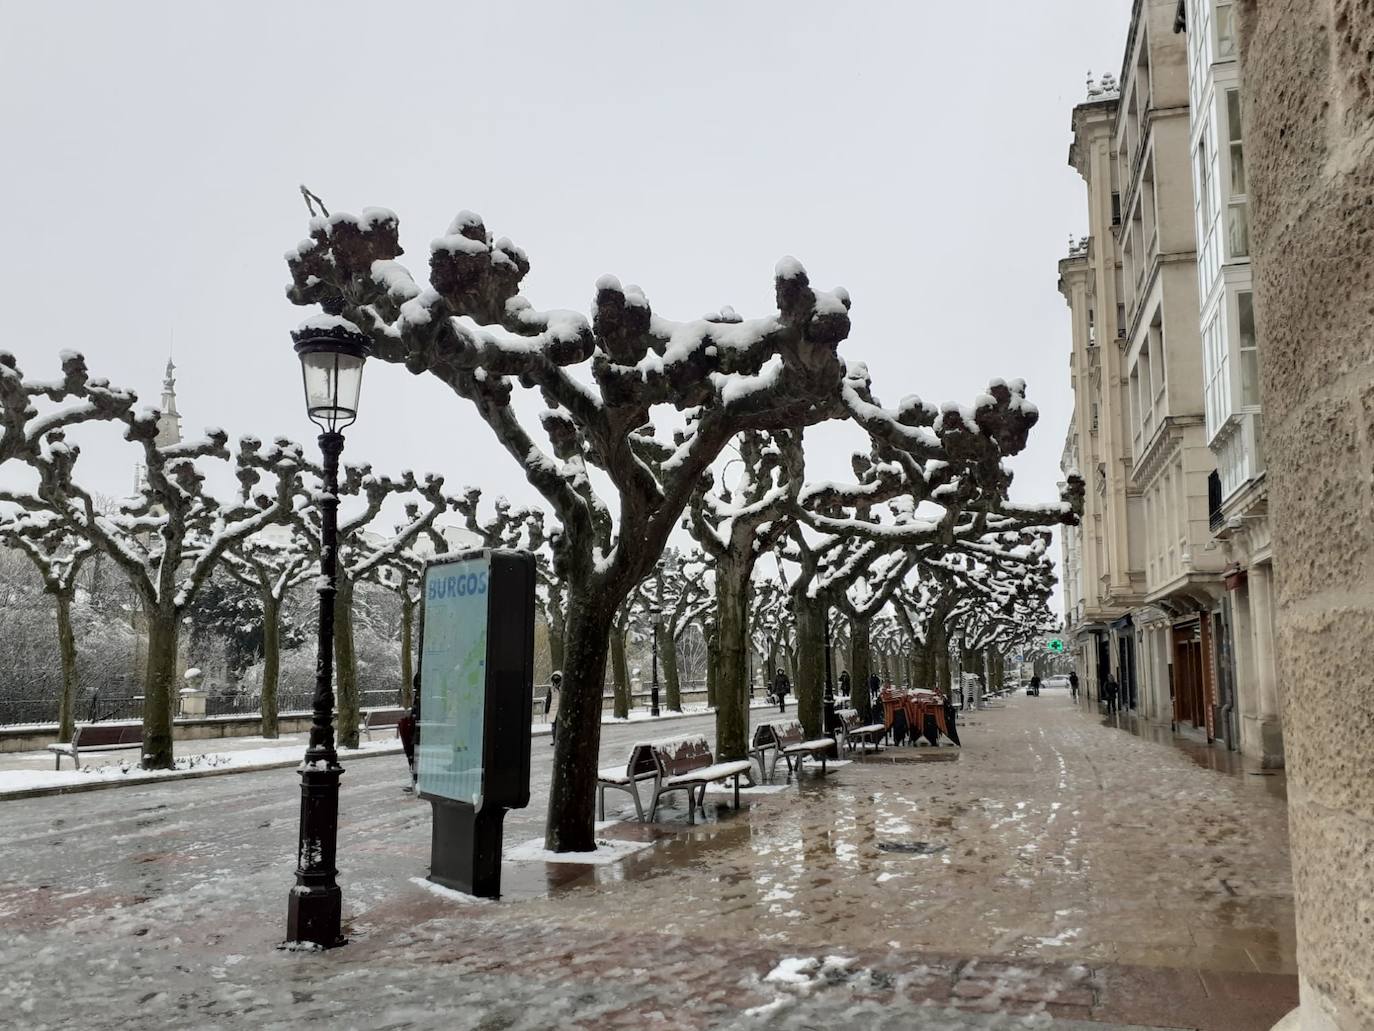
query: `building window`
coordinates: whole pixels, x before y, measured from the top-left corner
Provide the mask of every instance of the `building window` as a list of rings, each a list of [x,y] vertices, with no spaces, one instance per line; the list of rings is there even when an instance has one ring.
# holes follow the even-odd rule
[[[1225,325],[1225,319],[1218,314],[1207,323],[1203,330],[1203,344],[1206,424],[1209,438],[1214,437],[1230,414],[1231,405],[1228,394],[1229,382]]]
[[[1121,205],[1119,192],[1113,191],[1111,194],[1111,224],[1118,227],[1121,223]]]
[[[1246,172],[1245,172],[1239,90],[1227,90],[1226,98],[1230,175],[1230,187],[1227,212],[1228,257],[1233,258],[1247,257],[1249,253]]]
[[[1116,307],[1117,337],[1124,338],[1126,334],[1126,327],[1125,304],[1119,302]]]
[[[1216,57],[1218,61],[1231,59],[1236,56],[1236,32],[1232,5],[1231,0],[1218,0],[1215,13],[1216,31]]]
[[[1255,330],[1252,292],[1242,292],[1237,295],[1238,331],[1238,344],[1241,381],[1241,405],[1255,407],[1260,405],[1258,362],[1258,348]]]

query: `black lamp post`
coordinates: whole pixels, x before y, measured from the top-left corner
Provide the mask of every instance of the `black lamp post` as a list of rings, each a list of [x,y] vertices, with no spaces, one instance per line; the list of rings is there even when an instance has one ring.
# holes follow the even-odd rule
[[[300,771],[301,795],[296,883],[289,893],[287,943],[311,943],[328,949],[345,943],[341,930],[341,891],[336,881],[336,860],[339,781],[343,772],[334,745],[333,643],[336,578],[338,464],[345,439],[340,431],[356,419],[363,366],[368,353],[368,340],[347,321],[331,316],[320,316],[306,321],[292,335],[301,364],[309,418],[322,429],[319,441],[323,457],[323,480],[319,503],[322,527],[319,597],[317,669],[309,743]]]
[[[830,618],[830,605],[826,599],[823,610],[823,619],[825,643],[825,673],[826,677],[823,704],[823,732],[827,734],[832,733],[834,723],[835,701],[833,686],[832,644]]]
[[[661,624],[662,609],[655,604],[650,610],[652,620],[651,639],[652,670],[651,687],[651,716],[656,717],[660,716],[659,699],[658,656],[658,637]]]

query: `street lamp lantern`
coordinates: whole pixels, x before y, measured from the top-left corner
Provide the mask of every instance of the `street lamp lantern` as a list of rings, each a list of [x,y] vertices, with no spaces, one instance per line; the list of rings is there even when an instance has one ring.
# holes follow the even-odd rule
[[[307,320],[292,334],[296,352],[301,361],[308,416],[325,432],[336,432],[353,423],[357,416],[363,367],[369,351],[367,338],[349,321],[333,316],[324,315]]]
[[[343,769],[338,760],[334,735],[333,648],[337,561],[338,468],[344,440],[341,429],[353,423],[357,415],[363,365],[368,354],[368,339],[346,319],[324,315],[307,320],[291,335],[301,362],[308,417],[321,428],[322,480],[319,502],[321,522],[317,669],[309,743],[300,769],[301,791],[296,882],[289,893],[287,943],[309,944],[329,948],[345,944],[341,929],[341,891],[336,880],[336,866],[339,782]]]

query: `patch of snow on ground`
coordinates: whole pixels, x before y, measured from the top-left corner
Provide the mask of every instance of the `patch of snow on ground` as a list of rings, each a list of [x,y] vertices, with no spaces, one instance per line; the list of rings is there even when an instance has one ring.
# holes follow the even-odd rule
[[[417,877],[411,877],[410,882],[435,895],[450,901],[459,902],[465,904],[488,904],[493,900],[470,895],[438,884],[425,878]]]
[[[606,865],[617,862],[653,846],[654,842],[597,839],[595,852],[553,852],[544,848],[544,839],[540,837],[512,847],[505,851],[503,858],[505,862],[537,862],[590,865]]]

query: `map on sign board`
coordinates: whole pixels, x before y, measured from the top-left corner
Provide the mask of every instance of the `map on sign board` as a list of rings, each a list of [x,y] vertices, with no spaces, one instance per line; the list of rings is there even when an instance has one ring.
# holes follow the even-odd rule
[[[480,807],[482,797],[490,554],[484,552],[470,557],[429,565],[425,575],[423,624],[421,646],[421,722],[418,755],[418,784],[421,794],[442,797]]]

